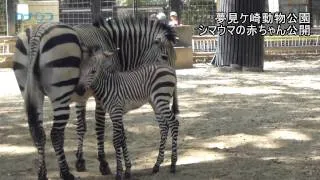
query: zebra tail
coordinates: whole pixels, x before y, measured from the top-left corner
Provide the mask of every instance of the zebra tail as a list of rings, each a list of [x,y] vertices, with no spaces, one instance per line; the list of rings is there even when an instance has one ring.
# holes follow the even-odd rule
[[[37,108],[38,106],[36,102],[33,98],[32,92],[33,92],[29,85],[27,85],[27,86],[24,92],[25,92],[25,108],[29,124],[31,123],[29,122],[37,122],[38,120],[38,115]]]
[[[177,115],[180,113],[178,103],[177,94],[177,90],[176,87],[173,93],[173,101],[172,108],[171,108],[174,114]]]
[[[31,35],[31,29],[29,29],[26,33],[29,41],[28,52],[30,62],[28,65],[27,75],[27,79],[25,85],[24,95],[23,95],[25,103],[25,112],[26,110],[29,125],[33,126],[34,127],[39,120],[38,112],[39,102],[39,96],[43,94],[40,88],[40,81],[39,77],[40,73],[39,64],[39,50],[40,42],[38,37],[34,36]],[[33,49],[33,51],[30,50]]]
[[[24,93],[24,100],[25,110],[26,112],[30,130],[35,130],[37,130],[32,128],[36,128],[38,123],[39,123],[39,114],[38,109],[40,105],[39,100],[39,96],[43,94],[42,93],[39,87],[39,82],[35,79],[34,78],[31,73],[28,75],[25,89],[23,93]],[[32,131],[30,132],[33,133]]]

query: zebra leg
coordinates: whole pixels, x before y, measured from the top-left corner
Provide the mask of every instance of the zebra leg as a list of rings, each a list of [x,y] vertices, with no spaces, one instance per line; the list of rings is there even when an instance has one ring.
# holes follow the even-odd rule
[[[175,173],[176,172],[176,168],[177,156],[177,142],[178,134],[179,122],[174,113],[173,114],[171,110],[167,117],[168,123],[171,130],[172,144],[172,150],[171,163],[171,167],[170,171],[171,173]]]
[[[68,104],[67,105],[60,107],[56,107],[54,111],[54,120],[51,132],[51,136],[52,144],[56,154],[58,160],[60,171],[60,177],[65,180],[74,180],[75,178],[69,171],[69,167],[65,157],[64,148],[64,133],[65,127],[68,121],[70,113],[70,108]]]
[[[76,170],[79,172],[82,172],[86,170],[85,165],[85,161],[83,157],[83,146],[84,136],[87,130],[86,119],[86,103],[82,104],[78,103],[76,105],[76,111],[77,119],[76,128],[78,139],[78,148],[76,154],[76,158],[77,158],[75,166],[76,166]]]
[[[123,128],[122,130],[123,134],[123,138],[122,142],[123,140],[122,145],[123,155],[125,163],[126,170],[125,171],[125,178],[129,179],[131,176],[131,162],[129,154],[127,147],[126,138],[124,127]]]
[[[116,155],[116,162],[117,166],[116,175],[116,180],[121,180],[122,178],[123,167],[122,166],[122,162],[121,157],[122,159],[122,153],[121,149],[123,145],[123,136],[124,134],[123,129],[123,125],[122,118],[123,114],[121,110],[120,111],[115,110],[115,112],[111,112],[110,115],[113,125],[113,144],[115,149]]]
[[[105,116],[106,112],[102,107],[100,102],[96,99],[95,117],[96,121],[96,133],[97,139],[98,155],[98,159],[100,163],[99,169],[102,175],[107,175],[112,174],[108,163],[105,159],[104,145],[105,135]]]
[[[161,115],[161,114],[156,113],[156,118],[159,124],[161,140],[160,141],[159,152],[157,160],[153,168],[153,173],[155,173],[159,172],[159,169],[161,164],[164,160],[164,154],[165,146],[168,134],[168,129],[169,129],[168,125]]]
[[[42,111],[43,106],[43,102],[44,98],[43,94],[38,94],[38,100],[37,107],[30,105],[27,109],[28,121],[30,133],[33,140],[35,146],[36,146],[38,153],[38,161],[39,165],[38,174],[38,180],[47,180],[47,171],[45,161],[45,151],[46,135],[44,131],[43,124],[43,109]]]

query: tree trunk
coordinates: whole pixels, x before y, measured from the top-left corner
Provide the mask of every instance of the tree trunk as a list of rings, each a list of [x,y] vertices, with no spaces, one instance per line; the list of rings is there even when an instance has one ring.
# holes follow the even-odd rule
[[[218,36],[218,47],[217,49],[215,65],[224,70],[234,70],[257,71],[263,71],[263,63],[264,47],[263,45],[264,41],[263,37],[259,32],[258,28],[259,24],[249,22],[249,15],[246,22],[242,23],[242,19],[240,20],[241,13],[250,15],[250,13],[254,13],[256,12],[260,13],[264,12],[265,8],[265,0],[220,0],[218,10],[218,12],[222,12],[226,14],[226,18],[228,18],[228,12],[237,12],[239,24],[228,24],[236,27],[242,25],[246,27],[250,25],[257,25],[258,33],[252,36],[251,35],[247,35],[247,31],[242,35],[234,33],[232,36],[226,29],[226,33],[224,35]]]

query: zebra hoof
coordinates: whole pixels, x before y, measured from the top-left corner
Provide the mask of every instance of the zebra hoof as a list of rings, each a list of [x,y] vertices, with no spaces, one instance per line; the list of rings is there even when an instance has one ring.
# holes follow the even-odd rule
[[[40,168],[38,175],[38,180],[48,180],[47,176],[47,172],[45,168]]]
[[[85,164],[85,160],[83,159],[79,159],[76,161],[76,165],[74,166],[76,166],[76,170],[79,172],[84,172],[86,169]]]
[[[131,172],[125,172],[125,179],[130,179],[131,177]]]
[[[39,180],[47,180],[49,179],[45,176],[47,175],[42,175],[40,176],[39,174],[38,179]]]
[[[160,167],[156,165],[153,167],[153,169],[152,173],[155,174],[159,172],[159,169]]]
[[[106,161],[100,161],[100,164],[99,169],[102,175],[108,175],[113,173],[111,171],[109,165]]]
[[[66,173],[64,173],[60,175],[61,177],[61,179],[66,180],[76,180],[79,178],[76,179],[73,174],[72,174],[68,172]]]
[[[117,174],[115,177],[115,180],[122,180],[122,178],[121,174]]]
[[[176,173],[176,165],[171,165],[170,170],[171,173]]]

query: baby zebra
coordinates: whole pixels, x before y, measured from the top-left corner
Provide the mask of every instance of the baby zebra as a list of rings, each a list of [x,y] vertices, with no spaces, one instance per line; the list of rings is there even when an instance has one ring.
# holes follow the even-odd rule
[[[176,78],[175,69],[165,64],[154,64],[144,65],[132,71],[122,72],[115,71],[113,60],[115,52],[104,51],[93,55],[88,64],[83,66],[78,86],[76,89],[79,95],[80,93],[90,89],[93,91],[93,95],[100,101],[104,109],[108,112],[113,124],[113,144],[116,152],[117,170],[116,179],[121,179],[123,169],[121,159],[122,151],[124,157],[126,169],[125,174],[125,178],[130,177],[131,171],[131,163],[126,145],[126,140],[123,123],[123,115],[129,111],[140,107],[149,101],[155,112],[156,119],[159,124],[161,137],[158,157],[153,169],[153,173],[157,173],[161,164],[164,159],[164,153],[165,145],[169,129],[171,130],[172,142],[171,172],[175,174],[177,157],[177,143],[179,122],[176,117],[178,110],[178,106],[176,93]],[[163,54],[159,56],[161,62],[162,58],[168,58]],[[170,109],[170,101],[173,97],[173,104]]]

